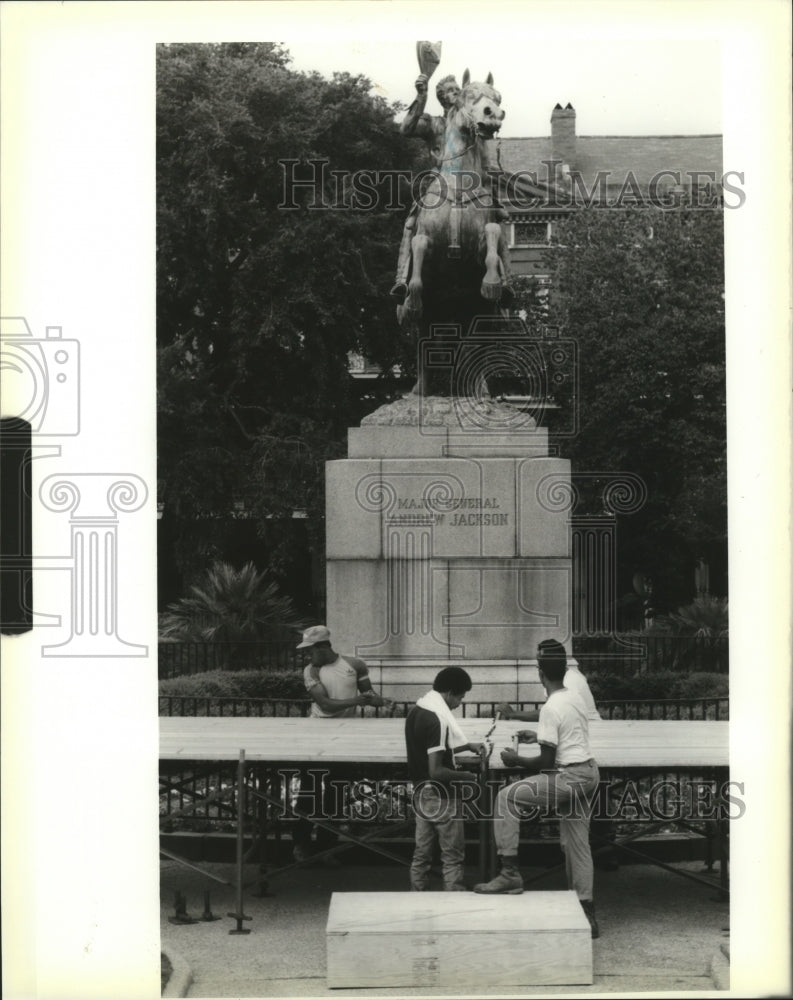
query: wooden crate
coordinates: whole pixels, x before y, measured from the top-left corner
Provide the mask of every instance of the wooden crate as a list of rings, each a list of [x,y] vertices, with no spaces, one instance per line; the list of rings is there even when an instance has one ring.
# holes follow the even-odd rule
[[[329,987],[468,987],[467,991],[506,985],[568,985],[592,983],[592,943],[590,926],[573,891],[537,891],[516,896],[434,892],[377,893],[333,893],[327,923],[327,981]]]

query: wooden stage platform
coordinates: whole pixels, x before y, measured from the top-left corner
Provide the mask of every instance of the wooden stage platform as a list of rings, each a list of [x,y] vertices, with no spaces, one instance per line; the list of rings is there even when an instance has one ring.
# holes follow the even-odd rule
[[[160,759],[171,761],[236,761],[244,749],[246,761],[293,763],[348,763],[405,764],[404,719],[360,719],[164,717],[160,719]],[[592,721],[589,728],[592,752],[601,770],[672,770],[723,769],[729,766],[728,723],[712,721]],[[512,746],[512,735],[522,729],[536,729],[536,724],[499,720],[490,738],[494,747],[489,763],[490,770],[503,770],[499,751]],[[462,729],[471,742],[482,742],[492,725],[492,719],[459,719]],[[535,745],[521,744],[521,755],[527,757],[539,752]]]
[[[237,905],[235,933],[244,933],[243,890],[243,835],[245,799],[248,795],[277,808],[282,802],[247,780],[248,769],[276,771],[285,765],[310,766],[358,764],[405,768],[404,718],[332,719],[252,717],[172,717],[160,717],[161,782],[167,790],[175,769],[209,765],[214,762],[236,762]],[[590,721],[590,744],[603,778],[619,783],[635,775],[665,775],[671,772],[703,777],[715,786],[727,780],[729,764],[728,723],[721,721],[603,721]],[[536,729],[536,724],[500,720],[493,729],[493,719],[459,719],[461,728],[471,742],[492,742],[492,753],[483,767],[480,758],[470,754],[459,754],[460,765],[477,763],[483,803],[491,801],[493,785],[521,771],[503,767],[499,751],[513,746],[513,735],[521,729]],[[711,848],[715,842],[721,864],[719,882],[654,861],[629,844],[640,834],[632,834],[615,842],[619,849],[720,891],[722,898],[728,893],[727,820],[705,823],[706,834],[687,823],[689,830],[708,837]],[[491,821],[484,816],[479,822],[480,881],[489,875],[496,863]],[[333,854],[353,843],[403,864],[404,860],[366,836],[338,833],[342,844],[316,855]],[[521,744],[520,755],[528,757],[540,751],[536,744]],[[161,848],[162,854],[186,865],[190,863]],[[267,872],[268,877],[287,871],[298,863]],[[646,826],[647,833],[666,824],[657,822]],[[311,818],[312,823],[330,828],[327,821]],[[266,880],[259,881],[264,892]]]

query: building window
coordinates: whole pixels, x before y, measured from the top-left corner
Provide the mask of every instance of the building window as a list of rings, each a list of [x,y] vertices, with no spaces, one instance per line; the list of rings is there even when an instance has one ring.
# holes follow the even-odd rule
[[[546,246],[550,238],[550,223],[546,221],[519,221],[512,223],[512,232],[511,247]]]

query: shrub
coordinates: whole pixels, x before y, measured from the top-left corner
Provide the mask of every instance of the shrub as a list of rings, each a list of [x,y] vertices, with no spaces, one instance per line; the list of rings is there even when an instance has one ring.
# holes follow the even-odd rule
[[[697,698],[704,698],[727,697],[729,693],[729,680],[727,674],[702,672],[696,672],[690,674],[677,676],[671,697],[692,699]]]
[[[587,679],[595,701],[623,700],[632,697],[631,678],[626,678],[616,674],[604,673],[600,674],[589,674]]]
[[[628,677],[607,673],[591,673],[587,678],[594,697],[596,701],[613,701],[705,698],[727,697],[729,693],[728,677],[723,674],[702,672],[682,675],[671,671],[660,671],[655,673],[643,673]]]
[[[160,696],[251,698],[291,699],[307,699],[307,694],[303,682],[301,673],[290,671],[240,671],[232,672],[216,670],[203,673],[172,678],[158,682]]]

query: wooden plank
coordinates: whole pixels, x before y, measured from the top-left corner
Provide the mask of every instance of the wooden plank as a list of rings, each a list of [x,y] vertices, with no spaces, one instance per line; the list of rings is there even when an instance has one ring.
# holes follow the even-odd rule
[[[326,930],[328,986],[332,988],[369,987],[462,987],[480,978],[485,961],[489,986],[527,985],[575,985],[592,983],[592,948],[590,927],[574,892],[532,892],[517,896],[474,896],[439,892],[417,893],[333,893]]]
[[[165,717],[160,719],[160,758],[171,760],[237,760],[240,749],[245,749],[247,760],[304,763],[358,762],[391,764],[405,763],[404,719],[358,719]],[[600,767],[618,768],[641,767],[728,767],[728,722],[688,721],[619,721],[591,722],[590,739],[593,753]],[[500,750],[512,746],[512,735],[520,729],[536,729],[536,725],[500,721],[491,737],[495,747],[490,761],[491,769],[501,769]],[[468,739],[480,743],[492,724],[490,719],[459,720]],[[538,752],[537,748],[525,743],[519,752],[526,757]]]

